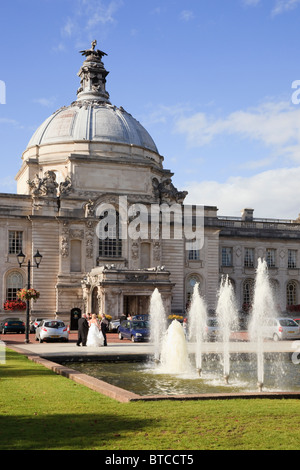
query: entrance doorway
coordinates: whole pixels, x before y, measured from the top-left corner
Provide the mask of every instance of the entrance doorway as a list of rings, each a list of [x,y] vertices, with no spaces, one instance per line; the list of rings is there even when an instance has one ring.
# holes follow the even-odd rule
[[[135,316],[133,315],[149,314],[150,296],[146,295],[124,295],[124,310],[123,312],[126,316],[130,314],[130,315]]]
[[[81,319],[81,309],[77,308],[73,308],[71,311],[70,317],[70,330],[78,330],[78,321],[80,317]]]
[[[96,287],[95,286],[92,292],[92,302],[91,306],[92,310],[91,313],[96,313],[94,314],[99,315],[99,310],[98,293],[98,288]]]

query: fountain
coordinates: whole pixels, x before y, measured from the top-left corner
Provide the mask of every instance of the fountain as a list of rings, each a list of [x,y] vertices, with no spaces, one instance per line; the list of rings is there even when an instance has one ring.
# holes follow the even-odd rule
[[[168,329],[163,339],[161,353],[160,364],[158,368],[160,373],[171,374],[181,374],[186,373],[190,371],[191,367],[189,359],[186,340],[183,328],[179,321],[173,320]]]
[[[259,258],[257,268],[253,303],[252,307],[251,318],[249,326],[249,332],[250,340],[256,344],[257,366],[257,377],[259,390],[262,391],[264,383],[264,341],[263,330],[267,318],[275,318],[278,316],[273,294],[269,278],[268,269],[266,261],[260,258]]]
[[[188,316],[189,336],[187,341],[182,325],[175,319],[167,329],[166,315],[160,292],[156,288],[151,296],[150,307],[150,341],[149,350],[152,358],[154,354],[154,365],[152,360],[138,364],[131,362],[112,364],[111,362],[93,365],[79,364],[77,370],[91,370],[90,374],[108,382],[143,396],[181,396],[186,395],[195,396],[207,394],[228,396],[245,392],[250,398],[257,383],[260,393],[266,386],[270,392],[265,392],[269,397],[276,389],[276,396],[294,393],[298,397],[300,386],[300,371],[285,353],[281,358],[280,373],[278,367],[278,350],[264,343],[263,330],[266,318],[276,317],[277,313],[268,273],[266,260],[258,259],[253,305],[249,327],[250,341],[242,344],[230,344],[231,334],[237,327],[237,310],[233,288],[227,276],[221,280],[216,311],[220,334],[218,343],[210,344],[205,335],[207,312],[206,306],[199,292],[199,285],[195,286]],[[274,363],[276,367],[276,376],[273,372]],[[276,362],[272,361],[275,352]],[[278,382],[284,378],[284,383]],[[269,355],[263,355],[268,351]]]
[[[220,334],[222,338],[223,346],[223,371],[225,383],[228,383],[230,372],[230,359],[229,346],[230,338],[232,331],[236,331],[238,327],[238,314],[233,288],[232,286],[227,275],[226,278],[222,277],[218,298],[216,313],[217,313],[218,325],[220,330]]]
[[[154,359],[157,364],[160,360],[160,358],[162,343],[162,339],[165,334],[167,325],[165,311],[161,296],[161,295],[156,287],[151,296],[149,313],[150,315],[150,340],[154,346]]]
[[[199,285],[197,282],[194,287],[191,305],[189,311],[188,315],[189,335],[189,339],[191,340],[195,339],[196,343],[196,350],[195,354],[196,368],[200,377],[201,376],[202,370],[203,343],[205,338],[205,331],[207,315],[207,309],[204,301],[199,292]]]
[[[166,374],[179,374],[192,371],[188,351],[188,344],[195,345],[195,365],[198,373],[198,377],[202,377],[203,368],[202,364],[206,341],[205,332],[207,320],[207,307],[199,292],[199,284],[195,284],[191,304],[188,315],[189,335],[189,343],[187,343],[182,326],[178,321],[174,320],[167,330],[164,319],[165,313],[159,291],[156,288],[152,295],[150,305],[150,337],[154,347],[154,360],[157,365],[160,361],[159,372]],[[277,316],[273,294],[269,280],[266,261],[259,259],[258,264],[251,321],[249,331],[250,337],[257,359],[257,378],[259,390],[262,391],[264,379],[263,327],[266,316]],[[221,279],[216,312],[219,331],[219,338],[222,354],[223,376],[226,386],[229,382],[231,362],[230,357],[230,345],[231,333],[238,330],[238,312],[233,287],[227,275]]]

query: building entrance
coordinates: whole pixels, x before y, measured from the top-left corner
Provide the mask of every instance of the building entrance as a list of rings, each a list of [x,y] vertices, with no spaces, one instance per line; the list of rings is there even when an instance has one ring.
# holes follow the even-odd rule
[[[150,297],[151,296],[145,295],[124,295],[124,304],[123,302],[124,309],[123,313],[127,316],[128,315],[132,315],[132,316],[136,315],[147,314],[149,313]]]
[[[70,320],[70,330],[78,330],[78,321],[80,317],[81,319],[81,309],[77,308],[73,308],[71,311]]]

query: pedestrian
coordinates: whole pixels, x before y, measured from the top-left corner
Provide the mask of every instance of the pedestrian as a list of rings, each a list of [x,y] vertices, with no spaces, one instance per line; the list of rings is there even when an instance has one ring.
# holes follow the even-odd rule
[[[87,315],[85,314],[84,313],[80,319],[79,317],[78,324],[78,335],[77,346],[81,346],[79,345],[82,344],[82,346],[86,346],[87,338],[89,329],[89,325],[87,319]]]
[[[102,313],[102,317],[100,325],[102,334],[104,339],[104,342],[103,346],[107,346],[107,339],[106,334],[108,331],[109,327],[109,323],[104,313],[103,315]]]
[[[92,318],[89,321],[89,330],[87,340],[87,346],[92,346],[99,347],[104,345],[104,338],[102,333],[100,329],[100,324],[96,314],[92,314]]]

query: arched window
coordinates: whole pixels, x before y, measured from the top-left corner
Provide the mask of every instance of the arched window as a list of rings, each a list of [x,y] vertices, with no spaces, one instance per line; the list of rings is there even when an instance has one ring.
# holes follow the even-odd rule
[[[24,283],[22,274],[20,272],[14,271],[16,272],[12,272],[7,276],[6,285],[6,300],[12,301],[17,299],[17,291],[23,288],[24,287]]]
[[[242,302],[243,310],[245,311],[249,311],[253,301],[254,289],[254,280],[252,279],[246,279],[243,283],[243,297]]]
[[[120,237],[120,217],[118,212],[113,209],[108,209],[103,212],[100,217],[100,230],[98,231],[99,241],[99,258],[117,258],[122,256],[122,240]]]
[[[286,291],[287,305],[288,306],[296,305],[297,303],[297,285],[295,281],[289,281],[287,285]]]

